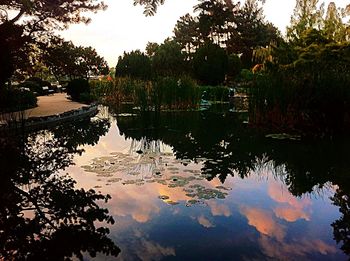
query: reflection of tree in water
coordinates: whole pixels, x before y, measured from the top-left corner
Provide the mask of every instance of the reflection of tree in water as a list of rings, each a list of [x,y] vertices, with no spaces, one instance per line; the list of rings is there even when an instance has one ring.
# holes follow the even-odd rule
[[[137,140],[145,139],[152,140],[159,140],[173,147],[176,158],[203,162],[203,167],[202,172],[207,174],[209,180],[213,179],[216,175],[223,183],[228,175],[233,175],[237,171],[242,177],[246,176],[253,167],[256,161],[255,157],[252,157],[249,148],[254,146],[254,141],[247,129],[242,126],[239,118],[232,115],[215,114],[211,113],[206,114],[192,113],[188,112],[183,114],[175,113],[162,114],[157,118],[147,114],[146,121],[141,117],[118,118],[118,126],[122,134]]]
[[[332,198],[334,205],[338,206],[340,211],[342,215],[340,218],[332,223],[332,226],[334,230],[334,238],[337,243],[343,242],[341,248],[344,252],[345,254],[350,255],[350,200],[349,193],[347,193],[341,190],[342,189],[337,189],[335,194]]]
[[[96,228],[93,222],[98,221],[110,223],[114,222],[107,210],[99,207],[95,201],[100,200],[107,201],[110,197],[99,194],[92,190],[76,189],[74,180],[68,176],[60,176],[56,172],[72,164],[73,154],[83,152],[77,146],[85,144],[96,144],[100,136],[106,133],[110,122],[102,120],[93,121],[83,120],[69,124],[65,124],[52,129],[28,135],[22,139],[9,136],[0,140],[0,163],[2,167],[0,186],[0,257],[6,260],[61,260],[74,256],[82,260],[84,251],[94,257],[98,251],[107,254],[117,255],[120,251],[107,236],[109,232],[107,228],[102,227]]]
[[[202,161],[203,165],[202,171],[206,174],[208,180],[218,177],[223,184],[228,175],[238,174],[242,179],[255,171],[258,165],[273,162],[276,178],[282,179],[293,195],[298,196],[320,190],[327,184],[337,185],[338,189],[332,199],[335,205],[339,206],[342,217],[333,223],[334,235],[337,242],[342,242],[342,249],[346,254],[350,254],[350,198],[348,176],[350,172],[350,155],[348,151],[349,141],[309,141],[297,142],[289,140],[275,140],[257,136],[241,124],[238,117],[221,114],[211,114],[187,113],[185,114],[163,114],[159,119],[152,119],[149,115],[147,128],[141,130],[137,128],[143,120],[137,117],[118,119],[118,127],[125,136],[139,139],[146,137],[151,140],[158,139],[173,147],[176,157],[180,159],[189,159],[195,161]]]

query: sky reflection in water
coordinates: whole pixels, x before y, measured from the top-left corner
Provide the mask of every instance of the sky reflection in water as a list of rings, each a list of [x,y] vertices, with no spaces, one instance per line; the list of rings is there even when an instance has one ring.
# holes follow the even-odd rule
[[[345,260],[346,257],[333,238],[333,229],[331,224],[341,216],[337,208],[330,199],[336,188],[328,181],[319,189],[315,188],[313,193],[303,193],[298,197],[293,196],[289,191],[286,180],[287,168],[282,164],[278,164],[267,156],[261,158],[252,156],[253,163],[243,180],[240,172],[230,166],[225,169],[232,173],[223,179],[213,168],[226,165],[225,154],[220,160],[201,156],[207,152],[198,153],[197,157],[189,156],[179,157],[187,154],[178,150],[181,135],[189,140],[195,140],[192,147],[196,144],[205,150],[191,130],[176,129],[166,123],[163,127],[173,134],[174,144],[163,143],[162,131],[154,135],[155,128],[141,126],[128,119],[118,118],[118,127],[114,120],[107,134],[100,139],[96,146],[83,146],[85,152],[80,156],[76,156],[74,160],[76,164],[64,170],[78,181],[78,186],[95,189],[113,196],[106,206],[117,222],[111,228],[111,237],[122,250],[118,260],[263,260],[271,259],[288,260]],[[210,147],[221,146],[228,156],[232,151],[227,143],[232,134],[217,139]],[[220,126],[214,132],[219,134]],[[208,144],[213,139],[208,137]],[[101,261],[107,259],[100,256]],[[173,150],[178,158],[173,155]]]

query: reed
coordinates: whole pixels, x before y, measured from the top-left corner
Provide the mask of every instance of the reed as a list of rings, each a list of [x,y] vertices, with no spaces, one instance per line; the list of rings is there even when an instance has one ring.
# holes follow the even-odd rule
[[[262,75],[258,75],[255,79],[254,85],[251,89],[250,108],[250,123],[254,125],[261,126],[275,130],[294,132],[300,132],[309,135],[334,136],[340,134],[349,128],[350,98],[350,75],[346,72],[327,70],[320,71],[313,68],[301,70],[300,68],[293,67],[289,67],[277,71]]]

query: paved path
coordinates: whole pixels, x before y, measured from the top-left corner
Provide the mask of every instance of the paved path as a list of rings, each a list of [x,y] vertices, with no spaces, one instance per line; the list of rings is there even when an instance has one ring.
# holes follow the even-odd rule
[[[32,109],[29,109],[25,111],[26,118],[27,117],[39,117],[52,115],[59,114],[64,112],[73,110],[81,108],[88,105],[68,100],[65,93],[57,93],[52,95],[46,96],[39,96],[38,99],[38,106]]]

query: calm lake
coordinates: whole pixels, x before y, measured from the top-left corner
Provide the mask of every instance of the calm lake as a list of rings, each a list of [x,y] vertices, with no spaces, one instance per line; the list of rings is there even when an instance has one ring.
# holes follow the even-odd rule
[[[102,108],[96,117],[49,130],[33,133],[29,139],[37,141],[55,139],[66,141],[52,146],[51,150],[73,147],[77,150],[68,150],[70,160],[67,168],[55,170],[63,175],[67,173],[77,182],[76,187],[90,188],[112,196],[105,206],[116,221],[110,228],[110,237],[122,251],[116,260],[347,260],[350,252],[350,164],[349,141],[332,142],[306,141],[260,137],[245,125],[246,115],[226,112],[189,112],[136,115],[110,113],[107,108]],[[98,254],[95,260],[115,260]],[[50,159],[47,164],[51,164],[57,159]]]

